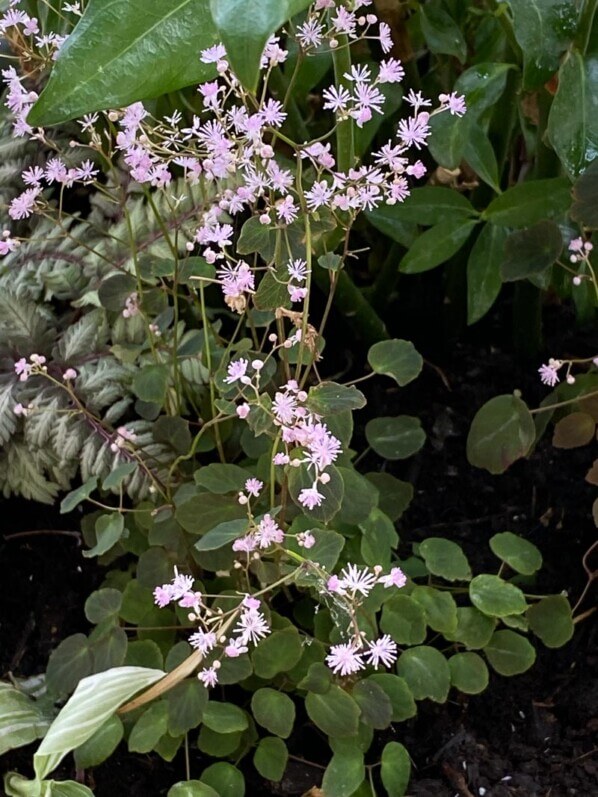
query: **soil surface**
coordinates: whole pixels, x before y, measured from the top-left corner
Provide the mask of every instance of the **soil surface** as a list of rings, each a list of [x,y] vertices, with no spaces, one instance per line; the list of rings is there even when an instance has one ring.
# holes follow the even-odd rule
[[[589,580],[580,560],[597,537],[590,510],[596,491],[583,479],[597,452],[591,447],[570,451],[553,450],[548,434],[528,460],[517,464],[499,478],[470,467],[465,458],[465,437],[474,413],[489,397],[518,388],[533,407],[547,394],[536,378],[537,361],[530,365],[517,364],[511,351],[497,349],[493,341],[505,338],[504,319],[493,318],[476,329],[475,338],[448,351],[420,346],[430,361],[419,380],[399,393],[382,384],[372,390],[370,411],[380,414],[419,414],[428,433],[428,444],[415,460],[388,467],[391,472],[416,484],[415,500],[400,521],[402,553],[408,554],[410,544],[427,536],[445,536],[461,543],[477,573],[497,565],[486,543],[492,534],[511,529],[539,546],[546,562],[534,591],[541,593],[566,591],[575,605]],[[598,650],[594,614],[577,623],[574,639],[562,650],[548,650],[538,642],[538,660],[530,672],[510,679],[492,675],[489,689],[478,697],[452,696],[447,704],[420,703],[418,717],[381,734],[381,745],[392,738],[405,744],[413,758],[413,775],[408,794],[414,797],[592,797],[598,794]],[[0,559],[2,582],[0,608],[0,678],[11,672],[23,676],[43,671],[52,648],[70,633],[88,630],[82,607],[85,599],[102,581],[102,570],[81,556],[78,536],[55,511],[18,501],[8,501],[3,505]],[[122,745],[108,763],[85,775],[98,797],[157,797],[186,775],[182,752],[169,764],[154,756],[131,755]],[[325,745],[299,717],[299,731],[290,741],[292,757],[281,784],[267,784],[247,766],[247,795],[318,795]],[[574,330],[572,319],[560,312],[548,319],[548,341],[558,341],[549,354],[587,356],[598,351],[598,342]],[[5,755],[0,769],[29,773],[34,745]],[[196,778],[206,764],[205,756],[190,749],[191,771]],[[577,613],[591,610],[595,597],[589,589]],[[365,471],[381,466],[373,456],[363,461]],[[68,762],[58,777],[76,776]],[[591,570],[598,568],[598,555],[587,563]]]

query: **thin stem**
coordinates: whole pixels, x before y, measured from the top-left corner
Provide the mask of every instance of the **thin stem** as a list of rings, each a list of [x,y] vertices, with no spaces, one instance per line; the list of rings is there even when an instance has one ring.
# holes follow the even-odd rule
[[[561,407],[568,406],[572,404],[581,402],[587,399],[598,395],[598,390],[576,397],[577,398],[566,400],[530,410],[530,414],[538,414],[538,413],[551,411]]]
[[[353,119],[349,118],[338,124],[336,133],[338,170],[346,173],[353,165],[355,157]],[[344,75],[350,72],[351,64],[351,55],[346,34],[338,37],[338,48],[334,50],[332,54],[335,79],[336,86],[347,88],[351,86]]]

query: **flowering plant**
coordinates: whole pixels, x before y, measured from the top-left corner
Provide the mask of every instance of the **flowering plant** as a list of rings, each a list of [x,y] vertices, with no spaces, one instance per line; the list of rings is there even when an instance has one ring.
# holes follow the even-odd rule
[[[536,659],[529,629],[550,647],[565,643],[572,634],[571,612],[566,597],[527,595],[520,577],[532,577],[542,563],[537,548],[507,531],[491,538],[491,549],[501,562],[498,574],[474,574],[459,545],[431,536],[400,559],[395,523],[411,499],[412,487],[387,472],[361,474],[352,444],[354,411],[364,408],[367,396],[355,385],[382,376],[403,388],[418,377],[424,361],[411,342],[387,337],[368,348],[369,373],[341,382],[325,344],[333,309],[354,286],[348,274],[362,252],[355,231],[366,215],[378,228],[416,192],[428,169],[421,158],[438,119],[467,118],[466,99],[458,92],[439,92],[436,104],[418,89],[403,94],[405,114],[377,147],[367,135],[385,129],[405,75],[387,23],[378,19],[371,0],[286,4],[301,16],[281,20],[277,2],[265,2],[267,24],[248,34],[247,54],[236,51],[235,3],[197,2],[206,20],[205,44],[185,78],[152,74],[143,90],[134,75],[112,88],[117,104],[89,94],[96,74],[72,76],[73,63],[108,21],[99,3],[63,5],[67,29],[86,10],[69,37],[40,31],[40,21],[12,3],[1,24],[21,63],[35,66],[24,75],[12,66],[3,71],[15,137],[36,142],[48,156],[21,171],[22,189],[7,201],[7,230],[0,245],[8,269],[21,264],[50,226],[82,268],[75,286],[69,272],[48,278],[48,286],[84,314],[65,332],[29,298],[31,337],[15,322],[7,323],[7,439],[19,428],[36,452],[42,473],[33,484],[6,473],[7,488],[52,501],[81,468],[82,484],[63,498],[62,511],[92,506],[81,522],[88,556],[111,568],[85,608],[94,631],[66,639],[50,657],[46,681],[56,699],[73,693],[53,722],[35,755],[35,782],[10,773],[5,785],[8,795],[53,793],[49,775],[72,749],[80,771],[102,763],[125,735],[131,753],[156,751],[169,761],[198,726],[201,753],[226,760],[202,768],[199,794],[244,794],[245,780],[237,763],[251,752],[255,769],[266,780],[279,781],[300,743],[293,730],[300,705],[330,748],[322,784],[325,795],[374,794],[380,783],[390,796],[406,793],[410,755],[397,740],[378,746],[373,733],[414,716],[417,700],[445,701],[451,687],[475,695],[488,685],[488,666],[506,676],[525,671]],[[388,461],[408,459],[427,439],[418,418],[400,415],[370,419],[364,427],[369,449]],[[311,129],[296,110],[301,82],[322,98]],[[189,21],[181,9],[172,35],[181,42],[172,59],[184,61]],[[465,200],[458,239],[463,244],[481,215]],[[80,191],[91,208],[82,221],[69,212],[68,197]],[[46,125],[78,118],[78,133],[54,134]],[[180,106],[154,101],[140,99],[181,89]],[[42,93],[33,82],[56,60]],[[361,308],[365,328],[377,323],[375,314]],[[91,794],[86,786],[70,783],[71,794]],[[414,246],[410,268],[424,271]],[[220,689],[239,684],[230,702]],[[546,618],[560,616],[558,634]]]

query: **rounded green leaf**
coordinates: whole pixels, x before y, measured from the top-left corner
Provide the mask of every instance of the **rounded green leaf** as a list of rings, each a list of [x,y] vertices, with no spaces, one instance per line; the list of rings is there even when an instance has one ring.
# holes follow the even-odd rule
[[[374,673],[367,680],[375,683],[382,688],[390,700],[392,709],[392,722],[399,722],[414,717],[418,711],[412,694],[405,680],[398,676],[391,673]]]
[[[45,89],[29,115],[29,123],[35,126],[51,125],[66,121],[100,109],[124,107],[138,100],[154,97],[201,81],[214,74],[213,66],[201,63],[198,57],[199,51],[216,43],[217,35],[209,13],[207,0],[173,0],[166,5],[162,0],[92,0],[87,5],[84,15],[61,49]]]
[[[517,395],[501,395],[490,400],[478,411],[472,423],[467,440],[467,458],[472,465],[488,470],[491,474],[501,474],[518,459],[528,454],[535,439],[535,427],[532,415],[524,402]]]
[[[381,417],[372,419],[367,423],[365,431],[367,442],[375,452],[385,459],[392,460],[405,459],[419,451],[424,444],[426,436],[419,419],[411,416],[398,416],[396,417]]]
[[[294,667],[301,657],[303,650],[301,639],[294,627],[274,632],[259,643],[251,655],[255,674],[264,679],[270,679],[279,673],[288,671]]]
[[[224,762],[219,762],[206,768],[201,775],[201,781],[214,789],[220,797],[244,797],[245,793],[245,782],[244,777],[237,767]]]
[[[161,700],[150,705],[139,718],[133,727],[129,736],[128,743],[129,751],[135,753],[149,753],[155,746],[163,735],[167,732],[168,714],[168,707],[165,700]]]
[[[451,677],[451,682],[454,687],[467,694],[479,694],[488,686],[489,680],[489,675],[487,667],[482,658],[476,653],[468,652],[455,654],[448,661]]]
[[[393,711],[391,702],[385,691],[377,684],[373,681],[365,680],[361,680],[354,687],[351,694],[361,709],[361,721],[372,728],[381,730],[387,728],[391,723]]]
[[[168,792],[167,797],[219,797],[219,793],[210,786],[198,780],[190,780],[188,781],[183,781],[173,785]]]
[[[410,778],[411,766],[409,755],[405,747],[401,744],[397,742],[388,742],[383,749],[381,760],[381,769],[380,774],[383,785],[387,793],[388,797],[403,797],[407,789]]]
[[[351,797],[363,781],[365,776],[364,754],[357,746],[350,745],[334,753],[324,773],[322,784],[322,790],[326,797]]]
[[[206,726],[202,725],[200,731],[197,744],[199,749],[207,755],[217,758],[223,758],[232,755],[238,749],[242,736],[242,732],[238,731],[230,733],[217,733]]]
[[[297,688],[320,694],[326,693],[330,688],[332,681],[332,671],[322,662],[314,662],[309,667],[307,674],[298,684]]]
[[[350,695],[338,686],[334,685],[324,694],[308,693],[305,700],[305,705],[308,716],[316,726],[326,734],[335,737],[351,737],[357,733],[361,711],[358,705]]]
[[[358,525],[362,534],[361,547],[361,553],[365,563],[371,566],[381,565],[386,568],[390,567],[392,552],[397,548],[399,539],[392,521],[378,507],[374,507],[367,518]]]
[[[467,606],[469,607],[457,607],[457,629],[452,633],[448,633],[445,635],[448,640],[462,642],[467,648],[474,649],[479,649],[484,647],[489,641],[494,631],[496,624],[496,620],[492,617],[487,616],[476,608]]]
[[[122,722],[118,716],[113,715],[85,742],[73,751],[75,762],[78,769],[82,770],[97,766],[111,756],[123,737],[124,731]]]
[[[46,675],[47,686],[51,693],[57,696],[64,696],[73,691],[79,682],[91,673],[93,664],[92,654],[88,638],[83,634],[76,634],[64,639],[51,654],[48,663]]]
[[[418,645],[424,641],[426,634],[426,620],[423,607],[411,597],[399,594],[393,596],[384,603],[380,623],[380,627],[383,632],[390,635],[399,645]]]
[[[371,472],[366,474],[366,478],[373,483],[379,493],[378,508],[394,522],[397,521],[408,507],[412,500],[414,492],[413,486],[408,482],[403,481],[390,474],[383,472]]]
[[[436,649],[429,646],[419,646],[404,651],[398,660],[397,669],[398,674],[404,678],[415,699],[420,701],[427,698],[439,703],[445,702],[450,688],[450,672],[446,658]]]
[[[292,730],[295,719],[295,706],[291,698],[287,695],[270,688],[260,688],[253,694],[251,702],[251,709],[256,722],[273,734],[287,739]]]
[[[419,555],[423,558],[428,569],[432,574],[443,578],[449,581],[468,580],[472,578],[472,573],[467,558],[458,544],[450,540],[431,537],[423,541],[419,546]]]
[[[248,719],[246,713],[239,707],[231,703],[218,702],[214,700],[210,700],[203,711],[203,724],[215,732],[223,734],[246,730],[248,726]]]
[[[92,624],[97,624],[105,620],[118,615],[122,604],[122,594],[119,590],[108,588],[94,591],[86,600],[84,610],[87,618]]]
[[[510,532],[504,532],[495,535],[490,539],[489,544],[493,553],[510,567],[517,572],[526,575],[531,575],[541,568],[542,562],[542,557],[540,552],[537,547],[528,541]]]
[[[556,261],[562,251],[563,243],[559,227],[554,221],[543,220],[528,228],[511,233],[505,243],[505,256],[500,268],[502,280],[506,282],[515,281],[541,275]]]
[[[456,630],[457,624],[457,607],[454,599],[450,593],[426,586],[416,586],[413,590],[410,596],[413,600],[420,604],[424,610],[426,621],[430,628],[441,633],[452,633]]]
[[[493,668],[501,675],[510,676],[522,673],[529,669],[535,661],[536,651],[529,641],[519,634],[513,631],[507,629],[496,631],[488,644],[484,649],[485,654]]]
[[[344,484],[338,469],[333,465],[328,468],[326,472],[330,477],[330,481],[326,484],[318,484],[318,490],[325,497],[320,506],[316,506],[310,510],[303,508],[299,502],[299,495],[303,489],[311,487],[313,483],[313,476],[304,464],[299,467],[291,467],[288,475],[289,491],[294,502],[303,509],[305,515],[317,521],[328,523],[340,509],[344,495]]]
[[[529,608],[526,615],[531,629],[542,641],[548,648],[556,648],[565,644],[573,637],[574,629],[571,607],[566,597],[562,595],[555,595],[544,598]]]
[[[524,594],[519,588],[495,575],[481,574],[472,580],[469,587],[470,598],[475,607],[485,614],[495,617],[501,617],[514,614],[520,614],[527,610],[527,604]]]
[[[386,341],[379,341],[370,348],[368,354],[368,361],[374,372],[392,377],[399,386],[405,386],[415,379],[421,372],[423,365],[423,359],[410,341],[395,339]]]
[[[168,731],[172,737],[181,736],[199,725],[202,721],[203,711],[208,700],[208,693],[204,686],[195,678],[190,678],[178,684],[165,694],[168,706]]]
[[[309,409],[316,414],[324,417],[346,411],[353,411],[363,408],[366,404],[365,396],[354,385],[348,386],[331,382],[324,382],[310,389],[306,403]]]
[[[338,515],[338,521],[354,525],[359,524],[366,521],[378,503],[378,491],[370,481],[351,467],[337,467],[344,484],[344,497]]]
[[[288,760],[288,751],[285,743],[279,737],[267,737],[260,740],[253,757],[253,762],[255,767],[261,776],[267,780],[274,782],[278,782],[282,779]]]

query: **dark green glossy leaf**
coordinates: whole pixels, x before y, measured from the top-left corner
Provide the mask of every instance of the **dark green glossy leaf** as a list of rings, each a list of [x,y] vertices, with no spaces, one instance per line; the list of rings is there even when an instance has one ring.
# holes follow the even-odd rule
[[[571,607],[567,598],[563,595],[547,596],[529,608],[526,615],[531,629],[542,641],[548,648],[557,648],[565,644],[573,637],[574,629]]]
[[[194,546],[198,551],[212,551],[224,547],[243,535],[247,528],[247,519],[237,519],[239,520],[226,521],[217,525],[216,527],[205,534]]]
[[[472,465],[485,469],[494,474],[502,473],[516,460],[528,454],[535,439],[535,428],[533,419],[525,403],[516,395],[504,395],[493,398],[478,411],[472,423],[467,440],[467,458]]]
[[[401,261],[399,268],[402,273],[415,274],[430,270],[450,259],[464,244],[476,225],[476,221],[468,220],[450,220],[441,223],[431,228],[418,237]]]
[[[471,124],[467,133],[467,140],[463,152],[464,158],[476,174],[496,192],[500,193],[498,166],[494,149],[491,142],[486,134],[479,125]]]
[[[244,86],[253,92],[257,87],[261,57],[268,38],[285,22],[308,6],[312,0],[262,0],[258,3],[249,4],[244,0],[209,0],[212,16],[222,40],[227,50],[227,56],[236,75]]]
[[[65,514],[71,511],[90,496],[97,487],[98,480],[96,476],[89,479],[81,486],[67,494],[60,504],[60,510],[61,514]]]
[[[419,547],[419,555],[424,559],[427,569],[434,575],[439,576],[449,581],[468,580],[472,577],[471,569],[462,548],[455,542],[442,538],[431,537],[424,540]]]
[[[470,598],[475,607],[487,615],[495,617],[502,617],[515,614],[520,614],[526,611],[527,605],[523,592],[516,586],[495,575],[487,574],[482,574],[475,577],[469,585],[469,592]]]
[[[84,743],[73,751],[75,763],[78,769],[83,770],[98,766],[111,756],[123,737],[124,731],[122,722],[118,716],[112,716]]]
[[[484,661],[477,653],[459,653],[451,657],[448,661],[449,667],[451,674],[451,682],[454,687],[467,694],[478,694],[485,690],[489,682],[489,675],[487,667]]]
[[[253,757],[253,762],[256,769],[263,778],[273,782],[278,782],[282,779],[288,760],[288,751],[286,745],[281,738],[273,737],[267,737],[260,740]]]
[[[473,324],[482,318],[493,305],[500,291],[502,283],[500,271],[500,266],[504,258],[504,248],[508,233],[507,229],[495,225],[485,224],[472,249],[468,260],[467,269],[468,324]]]
[[[511,567],[515,571],[525,575],[531,575],[541,568],[542,562],[542,557],[540,552],[537,547],[528,541],[508,531],[494,535],[490,540],[489,544],[493,553]]]
[[[456,56],[460,62],[464,62],[467,52],[467,47],[461,31],[458,25],[437,0],[433,0],[420,7],[420,22],[423,35],[431,52]]]
[[[409,782],[411,770],[411,764],[409,754],[406,748],[401,744],[397,742],[388,742],[385,746],[382,752],[380,776],[388,797],[402,797],[405,795]]]
[[[338,470],[335,466],[331,466],[325,470],[331,477],[327,484],[318,484],[318,491],[325,497],[320,506],[314,506],[311,510],[302,507],[305,515],[310,518],[326,523],[330,521],[340,509],[344,494],[344,483]],[[289,491],[294,502],[299,506],[299,496],[302,490],[313,486],[313,474],[303,465],[298,468],[290,468],[289,477]]]
[[[404,679],[391,673],[376,673],[368,677],[367,681],[372,681],[380,686],[384,691],[390,700],[392,708],[392,722],[400,722],[415,716],[417,712],[417,708],[412,694]]]
[[[28,117],[29,123],[35,126],[53,125],[101,109],[122,107],[139,100],[157,96],[203,80],[215,73],[214,67],[199,61],[199,51],[215,43],[217,39],[208,8],[208,0],[90,0],[84,15],[61,49],[47,85]]]
[[[401,654],[397,666],[397,672],[407,683],[416,700],[422,700],[427,698],[439,703],[445,702],[450,688],[450,672],[446,658],[436,649],[429,646],[420,646],[408,649]]]
[[[244,797],[245,793],[245,783],[244,776],[237,767],[225,762],[219,762],[206,768],[201,775],[201,781],[213,788],[220,797]]]
[[[493,200],[483,214],[483,218],[494,224],[506,227],[520,228],[527,227],[545,219],[552,219],[559,220],[567,213],[571,202],[571,188],[569,182],[566,178],[550,178],[521,183],[509,189]]]
[[[502,280],[508,282],[533,277],[541,274],[553,265],[561,253],[563,244],[561,235],[558,225],[552,221],[540,221],[531,227],[510,234],[505,243],[505,257],[500,268]]]
[[[325,416],[345,411],[351,411],[363,408],[366,403],[365,395],[353,385],[347,386],[332,382],[324,382],[310,389],[308,394],[307,405],[311,411],[318,415]]]
[[[355,744],[334,753],[324,773],[322,784],[322,793],[330,797],[349,797],[354,794],[356,790],[363,781],[365,776],[364,754]]]
[[[368,361],[374,372],[390,376],[402,387],[413,381],[421,372],[423,365],[423,359],[410,341],[395,339],[376,343],[368,351]]]
[[[400,594],[393,596],[384,603],[380,623],[380,627],[383,632],[388,634],[400,645],[417,645],[422,643],[426,636],[426,620],[423,607],[409,596]]]
[[[506,629],[495,632],[484,651],[492,667],[501,675],[510,676],[522,673],[529,669],[535,661],[536,651],[527,639],[514,631]]]
[[[150,403],[154,403],[162,406],[165,400],[168,382],[169,370],[168,365],[158,364],[151,364],[143,367],[135,376],[133,383],[133,390],[136,396],[143,401]]]
[[[445,634],[448,640],[462,642],[468,649],[479,649],[487,645],[494,631],[496,624],[496,620],[484,614],[474,607],[468,606],[457,608],[457,627],[454,633],[450,634]]]
[[[394,224],[411,223],[426,226],[430,226],[454,219],[460,219],[476,215],[476,211],[466,197],[460,192],[441,186],[426,186],[413,189],[405,201],[391,206],[383,205],[367,214],[368,218],[373,225],[393,239],[392,230]]]
[[[366,436],[368,443],[376,453],[388,460],[406,459],[421,449],[425,442],[426,436],[419,419],[409,416],[398,416],[396,417],[385,417],[375,418],[369,421],[366,426]]]
[[[577,180],[573,188],[573,193],[574,201],[571,210],[571,215],[574,220],[586,227],[590,229],[598,229],[598,156]]]
[[[598,57],[585,56],[574,50],[568,54],[559,71],[558,89],[552,104],[548,121],[548,136],[564,167],[571,176],[578,176],[598,155]]]
[[[338,686],[334,685],[324,694],[308,693],[305,700],[306,711],[312,722],[326,734],[333,737],[350,737],[357,734],[360,712],[359,707],[350,695]]]
[[[412,485],[408,482],[403,481],[385,472],[371,472],[366,474],[366,478],[373,483],[378,490],[379,494],[378,508],[393,522],[397,521],[408,507],[413,498],[414,490]]]
[[[352,468],[339,467],[338,470],[342,477],[344,485],[344,498],[337,518],[342,522],[354,525],[366,522],[372,511],[376,507],[378,500],[378,492],[371,482]]]
[[[357,683],[352,690],[351,695],[361,709],[361,721],[372,728],[382,730],[386,728],[390,725],[392,718],[392,705],[390,700],[385,691],[377,684],[373,681],[367,680],[362,680]]]
[[[85,558],[90,558],[104,554],[112,548],[120,539],[124,531],[124,516],[119,513],[115,512],[110,514],[104,514],[97,518],[95,525],[96,544],[91,549],[81,552]]]
[[[284,738],[288,738],[292,731],[295,719],[295,705],[288,695],[271,688],[261,688],[256,691],[252,697],[251,704],[251,709],[256,722],[271,733]]]
[[[413,600],[420,604],[423,608],[427,624],[434,630],[444,634],[449,633],[454,633],[457,626],[457,607],[454,599],[450,593],[436,589],[432,587],[418,585],[413,590],[410,596]]]

